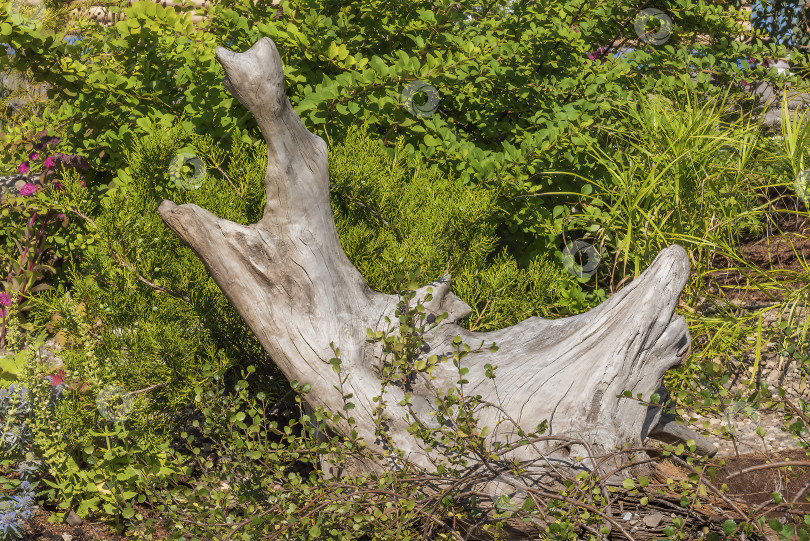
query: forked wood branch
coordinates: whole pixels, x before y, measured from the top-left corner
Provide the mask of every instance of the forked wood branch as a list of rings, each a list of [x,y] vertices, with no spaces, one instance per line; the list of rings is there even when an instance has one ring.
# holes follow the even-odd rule
[[[262,220],[247,227],[222,219],[200,207],[163,201],[158,210],[165,223],[198,254],[208,271],[288,379],[310,384],[309,405],[340,412],[345,404],[338,390],[338,376],[329,363],[332,340],[341,349],[346,393],[352,393],[358,432],[368,446],[382,453],[387,445],[375,437],[374,398],[380,394],[379,367],[380,345],[366,342],[366,328],[380,329],[385,317],[394,318],[398,297],[373,291],[342,250],[330,205],[326,143],[306,129],[286,97],[281,59],[271,39],[262,37],[248,52],[236,53],[218,47],[215,54],[225,71],[224,85],[255,116],[267,142],[268,162],[265,183],[267,198]],[[422,298],[432,286],[433,298],[425,307],[436,316],[446,311],[450,315],[426,336],[426,355],[450,353],[455,335],[471,346],[498,344],[498,351],[469,355],[466,391],[500,407],[481,410],[478,425],[491,427],[490,441],[516,440],[517,426],[503,421],[505,414],[528,432],[546,419],[551,435],[569,436],[580,442],[549,454],[538,468],[591,469],[602,458],[625,446],[640,447],[653,431],[662,439],[694,438],[706,453],[713,449],[696,434],[674,423],[661,422],[660,409],[649,409],[635,400],[619,397],[626,390],[646,396],[661,390],[665,371],[681,362],[690,351],[690,337],[684,319],[673,312],[690,273],[686,250],[676,245],[663,250],[641,276],[591,312],[555,321],[532,317],[516,325],[489,333],[470,332],[457,324],[471,309],[450,291],[449,275],[418,291]],[[442,458],[440,450],[429,450],[406,430],[414,418],[400,403],[406,391],[390,386],[384,396],[388,433],[410,461],[431,471]],[[413,411],[426,426],[434,425],[433,404],[428,387],[413,386]],[[435,386],[443,392],[457,384],[458,370],[446,361],[435,370]],[[611,458],[604,471],[628,464],[631,454],[617,454]],[[525,446],[512,457],[537,462],[537,450]],[[497,367],[494,381],[485,376],[486,363]],[[544,453],[560,445],[552,440],[538,448]],[[371,470],[393,466],[376,463],[362,466]],[[639,474],[638,468],[627,468],[620,475]],[[332,427],[346,432],[347,424]]]

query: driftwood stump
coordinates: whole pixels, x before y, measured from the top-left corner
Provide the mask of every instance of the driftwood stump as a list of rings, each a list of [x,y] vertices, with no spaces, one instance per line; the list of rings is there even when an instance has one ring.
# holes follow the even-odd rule
[[[262,220],[247,227],[225,220],[193,204],[179,206],[166,199],[157,210],[166,224],[196,252],[221,289],[288,379],[310,384],[309,405],[340,412],[345,403],[337,390],[338,376],[329,364],[332,341],[341,349],[345,393],[352,393],[357,430],[370,449],[384,453],[386,445],[375,436],[373,397],[380,395],[379,368],[380,346],[366,341],[366,328],[379,329],[386,315],[393,321],[398,297],[373,291],[342,250],[330,207],[326,143],[306,129],[286,97],[281,60],[272,39],[262,38],[243,54],[217,47],[216,57],[225,70],[224,86],[255,116],[267,143],[269,161],[264,182],[267,196]],[[506,414],[528,433],[546,419],[550,435],[571,438],[572,444],[561,448],[559,441],[540,442],[540,450],[549,453],[538,468],[594,469],[601,456],[611,459],[601,467],[606,473],[629,464],[632,454],[612,454],[619,448],[642,446],[648,436],[678,441],[693,437],[704,452],[712,453],[711,444],[669,419],[662,421],[660,408],[650,408],[620,395],[627,390],[647,396],[661,391],[664,372],[680,363],[690,352],[690,337],[684,319],[674,311],[690,272],[686,250],[676,245],[663,250],[641,276],[592,311],[556,321],[533,317],[511,327],[487,333],[470,332],[457,324],[471,309],[451,291],[449,275],[417,291],[423,299],[430,286],[434,297],[424,306],[433,314],[450,315],[426,336],[425,355],[451,353],[454,336],[473,346],[497,344],[498,350],[469,356],[466,390],[502,407],[482,410],[478,426],[490,426],[489,442],[516,440],[517,426],[501,422]],[[401,403],[406,390],[388,386],[384,396],[388,433],[411,462],[432,471],[442,459],[440,451],[429,450],[406,430],[414,418]],[[426,386],[413,385],[413,412],[429,427],[434,406]],[[436,367],[434,385],[443,391],[456,385],[458,370],[448,362]],[[536,449],[523,447],[512,458],[537,462]],[[374,471],[394,465],[368,462],[360,467]],[[495,381],[485,377],[486,363],[497,367]],[[624,468],[618,475],[639,474],[639,468]],[[345,432],[349,425],[337,423],[331,428]]]

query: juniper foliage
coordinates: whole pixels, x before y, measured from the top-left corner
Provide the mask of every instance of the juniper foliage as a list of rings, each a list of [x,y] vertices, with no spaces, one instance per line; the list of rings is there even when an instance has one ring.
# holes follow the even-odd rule
[[[335,221],[345,252],[373,289],[392,294],[398,292],[402,278],[416,272],[424,285],[450,272],[453,291],[473,308],[472,314],[462,323],[473,330],[491,330],[514,324],[532,315],[549,315],[556,298],[558,281],[563,278],[560,266],[540,257],[534,258],[526,268],[520,268],[514,258],[503,249],[496,231],[499,210],[497,194],[491,189],[465,185],[428,165],[417,155],[409,154],[400,139],[391,158],[384,147],[361,126],[351,129],[341,144],[330,150],[330,184]]]

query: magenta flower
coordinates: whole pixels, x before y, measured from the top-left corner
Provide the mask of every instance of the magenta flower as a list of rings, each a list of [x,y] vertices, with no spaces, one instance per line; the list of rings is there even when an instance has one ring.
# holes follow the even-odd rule
[[[33,184],[29,183],[27,183],[21,188],[20,189],[20,195],[24,196],[28,196],[34,193],[38,190],[38,187]]]
[[[43,167],[47,170],[51,169],[55,167],[55,162],[52,156],[48,156],[43,163]]]
[[[0,294],[0,306],[4,307],[0,309],[0,318],[4,318],[7,316],[8,312],[5,307],[11,306],[13,300],[10,294],[4,292]]]
[[[608,54],[608,48],[603,46],[592,52],[587,55],[588,59],[592,61],[600,60]]]
[[[30,170],[28,161],[25,161],[20,164],[18,169],[18,173],[23,174],[27,174]]]
[[[39,158],[39,154],[35,152],[32,152],[29,157],[30,160],[36,160]]]

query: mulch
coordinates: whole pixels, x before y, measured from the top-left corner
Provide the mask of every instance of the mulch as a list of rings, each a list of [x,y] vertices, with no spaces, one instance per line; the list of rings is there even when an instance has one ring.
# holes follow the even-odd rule
[[[773,509],[766,514],[770,518],[785,516],[784,506],[777,507],[773,495],[778,494],[784,502],[792,502],[796,499],[796,509],[802,513],[810,514],[810,502],[806,496],[810,497],[810,458],[804,450],[796,449],[777,454],[769,458],[759,454],[751,454],[725,458],[725,465],[718,473],[716,480],[717,485],[725,483],[729,488],[728,496],[734,499],[739,499],[748,505],[756,507],[768,503],[772,504]],[[796,462],[805,466],[793,466],[789,472],[786,468],[777,468],[771,466],[782,462]]]

